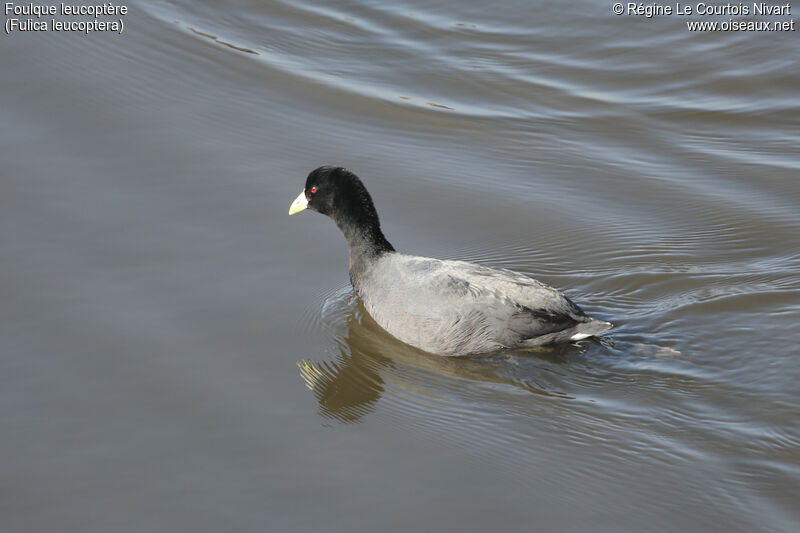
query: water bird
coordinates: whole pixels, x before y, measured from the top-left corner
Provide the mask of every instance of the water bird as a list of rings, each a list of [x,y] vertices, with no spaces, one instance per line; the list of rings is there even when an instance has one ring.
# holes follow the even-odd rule
[[[589,317],[572,301],[561,292],[524,274],[505,269],[492,268],[464,261],[435,259],[404,254],[396,251],[384,236],[372,198],[359,177],[343,167],[322,166],[309,173],[303,190],[290,205],[289,216],[309,209],[330,217],[346,237],[350,253],[349,277],[355,292],[375,322],[396,338],[423,351],[444,356],[462,356],[576,341],[601,334],[612,327],[611,323]]]

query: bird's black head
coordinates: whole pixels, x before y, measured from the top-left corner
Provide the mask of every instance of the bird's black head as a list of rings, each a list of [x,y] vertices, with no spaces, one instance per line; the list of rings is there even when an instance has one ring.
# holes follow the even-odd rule
[[[293,202],[289,211],[290,216],[305,209],[314,210],[331,218],[343,232],[352,246],[356,240],[369,241],[369,247],[379,251],[394,250],[382,234],[377,213],[370,195],[361,181],[355,174],[342,167],[323,166],[314,170],[308,175],[304,190]]]
[[[342,212],[354,212],[357,206],[350,201],[359,188],[370,198],[363,185],[358,177],[343,167],[322,166],[309,173],[304,189],[305,195],[308,200],[307,208],[328,216],[334,219],[334,214]],[[372,205],[371,198],[368,203]]]

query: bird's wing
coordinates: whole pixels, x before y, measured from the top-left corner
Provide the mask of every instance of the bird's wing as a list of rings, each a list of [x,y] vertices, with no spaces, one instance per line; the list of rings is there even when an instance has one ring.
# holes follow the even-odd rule
[[[382,298],[393,302],[391,309],[365,301],[370,312],[390,333],[412,344],[441,338],[442,344],[457,352],[468,351],[474,352],[516,345],[527,339],[569,328],[582,321],[583,313],[576,305],[558,291],[532,278],[507,270],[494,269],[460,261],[448,261],[410,256],[396,256],[388,268],[393,274],[380,292]],[[429,345],[426,349],[433,351],[444,347]]]

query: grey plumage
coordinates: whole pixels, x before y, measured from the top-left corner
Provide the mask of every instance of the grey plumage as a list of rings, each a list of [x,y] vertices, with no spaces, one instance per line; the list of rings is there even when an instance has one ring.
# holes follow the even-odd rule
[[[463,261],[449,261],[413,256],[392,252],[383,255],[352,281],[356,292],[375,321],[400,340],[428,352],[453,356],[491,352],[505,348],[529,347],[569,341],[575,334],[596,335],[610,328],[611,324],[588,317],[571,300],[555,289],[527,276],[508,270],[491,268]]]
[[[487,353],[505,348],[524,348],[577,340],[604,332],[612,327],[610,323],[590,318],[574,303],[559,291],[525,275],[504,269],[496,269],[462,261],[442,260],[399,254],[384,237],[372,199],[356,175],[340,167],[320,167],[309,174],[304,191],[292,204],[290,215],[307,208],[329,216],[343,232],[350,248],[350,278],[355,291],[374,320],[388,332],[403,342],[432,353],[453,356]]]

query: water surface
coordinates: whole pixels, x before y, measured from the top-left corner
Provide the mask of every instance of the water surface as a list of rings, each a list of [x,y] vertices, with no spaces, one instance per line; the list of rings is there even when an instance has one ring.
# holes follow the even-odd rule
[[[798,320],[800,312],[800,48],[796,33],[688,32],[680,18],[617,17],[597,2],[507,2],[490,8],[479,2],[238,2],[132,0],[122,34],[16,33],[2,36],[0,211],[0,424],[0,505],[5,531],[697,531],[797,531],[800,494]],[[285,214],[311,168],[341,163],[362,176],[374,198],[388,239],[401,251],[516,269],[563,289],[591,314],[617,325],[607,337],[555,348],[456,360],[433,357],[393,340],[363,312],[348,286],[346,244],[332,222],[314,213]]]

